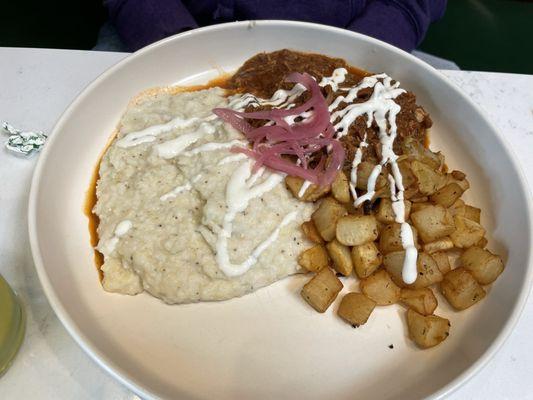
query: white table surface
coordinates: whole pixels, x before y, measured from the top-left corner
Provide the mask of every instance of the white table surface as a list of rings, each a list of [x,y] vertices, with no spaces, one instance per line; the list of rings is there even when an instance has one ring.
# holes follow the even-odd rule
[[[137,399],[139,398],[110,377],[79,348],[60,323],[45,298],[34,269],[28,241],[26,212],[31,177],[37,158],[23,159],[11,155],[2,149],[5,138],[0,137],[2,144],[0,151],[0,272],[20,295],[27,308],[28,322],[25,341],[12,367],[0,380],[0,399]],[[127,55],[122,53],[0,48],[0,121],[8,121],[17,127],[28,129],[39,129],[49,132],[62,112],[81,90],[104,70]],[[485,110],[511,145],[526,174],[530,187],[533,187],[533,76],[459,71],[442,71]],[[530,299],[515,330],[499,352],[481,372],[448,399],[533,399],[533,295]]]

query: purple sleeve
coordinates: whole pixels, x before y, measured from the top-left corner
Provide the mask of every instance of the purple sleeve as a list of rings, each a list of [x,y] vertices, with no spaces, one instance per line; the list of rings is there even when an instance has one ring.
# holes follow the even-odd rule
[[[411,51],[420,44],[426,33],[430,23],[442,17],[446,7],[447,0],[368,0],[365,8],[362,13],[351,21],[347,28],[348,29],[368,35],[392,44],[407,51]]]
[[[111,21],[115,26],[119,35],[129,50],[134,51],[156,41],[173,34],[189,29],[196,28],[197,23],[184,5],[178,0],[107,0],[105,3],[109,13],[109,17]]]

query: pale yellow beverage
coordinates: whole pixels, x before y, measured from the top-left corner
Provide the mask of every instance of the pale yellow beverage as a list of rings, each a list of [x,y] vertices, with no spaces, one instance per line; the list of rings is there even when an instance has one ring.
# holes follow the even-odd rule
[[[25,331],[25,314],[21,303],[15,294],[0,274],[0,377],[4,374],[10,365],[18,350],[23,340]]]

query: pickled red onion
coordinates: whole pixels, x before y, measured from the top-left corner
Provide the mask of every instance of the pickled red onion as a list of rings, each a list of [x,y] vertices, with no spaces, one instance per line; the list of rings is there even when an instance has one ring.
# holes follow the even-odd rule
[[[345,155],[344,150],[340,142],[334,138],[334,129],[331,123],[327,103],[315,79],[308,74],[293,73],[287,76],[286,80],[295,83],[299,83],[306,87],[312,97],[300,106],[288,109],[273,109],[264,111],[242,112],[226,108],[215,108],[212,112],[239,131],[243,133],[252,144],[252,148],[233,148],[232,152],[241,152],[255,160],[254,171],[264,165],[270,168],[292,176],[296,176],[322,186],[330,185],[343,164]],[[311,116],[301,121],[290,124],[284,119],[288,117],[297,117],[306,112],[310,112]],[[254,129],[246,119],[270,120],[269,124]],[[309,167],[310,158],[320,152],[319,161],[313,169]],[[285,156],[295,156],[298,161],[294,162]]]

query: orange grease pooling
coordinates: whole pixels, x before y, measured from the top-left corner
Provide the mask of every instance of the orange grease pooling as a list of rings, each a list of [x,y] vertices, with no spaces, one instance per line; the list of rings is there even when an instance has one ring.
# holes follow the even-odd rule
[[[115,130],[109,139],[100,155],[94,168],[86,195],[83,210],[88,219],[88,225],[90,237],[90,243],[94,250],[94,261],[98,271],[100,282],[103,278],[103,273],[101,268],[104,263],[104,256],[96,249],[99,239],[97,229],[99,225],[99,217],[93,213],[93,209],[97,201],[97,184],[99,177],[100,164],[104,155],[118,134],[118,131]],[[167,88],[170,93],[189,92],[198,91],[216,87],[226,88],[231,95],[231,91],[227,89],[229,80],[232,76],[229,74],[223,74],[203,85],[185,86],[179,86]],[[157,93],[158,88],[153,91]]]

